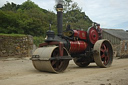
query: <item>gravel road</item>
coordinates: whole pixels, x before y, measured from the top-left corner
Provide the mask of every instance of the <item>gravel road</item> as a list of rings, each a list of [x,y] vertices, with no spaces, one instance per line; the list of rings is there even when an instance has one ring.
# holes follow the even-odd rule
[[[0,85],[128,85],[128,58],[122,59],[114,59],[112,66],[108,68],[101,68],[97,67],[95,63],[90,64],[87,68],[80,68],[75,65],[73,61],[70,61],[70,63],[67,69],[62,73],[57,74],[53,73],[44,72],[40,72],[36,70],[35,69],[32,64],[32,62],[28,59],[30,58],[25,58],[21,59],[17,58],[0,58]]]

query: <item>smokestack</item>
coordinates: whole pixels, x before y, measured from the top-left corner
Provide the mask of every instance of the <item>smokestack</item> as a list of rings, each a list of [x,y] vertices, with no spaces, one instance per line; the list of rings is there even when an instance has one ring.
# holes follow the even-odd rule
[[[63,0],[56,0],[57,4],[56,8],[57,12],[57,26],[58,32],[58,36],[61,36],[63,31],[62,29],[63,19]]]

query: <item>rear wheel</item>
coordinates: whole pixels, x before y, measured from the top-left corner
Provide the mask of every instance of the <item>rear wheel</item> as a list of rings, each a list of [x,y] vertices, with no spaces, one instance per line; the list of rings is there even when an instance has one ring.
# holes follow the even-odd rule
[[[73,59],[76,65],[80,67],[87,67],[90,63],[91,62],[86,60],[88,59],[81,59],[83,58],[79,59],[81,58],[75,58]]]
[[[94,48],[94,55],[93,53],[94,57],[94,60],[99,67],[108,67],[112,64],[113,58],[113,51],[112,46],[108,40],[99,40],[95,43]]]

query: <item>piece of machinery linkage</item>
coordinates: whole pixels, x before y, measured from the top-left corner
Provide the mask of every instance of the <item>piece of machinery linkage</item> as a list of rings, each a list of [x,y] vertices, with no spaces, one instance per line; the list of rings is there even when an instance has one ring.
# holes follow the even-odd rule
[[[45,41],[45,43],[40,44],[38,49],[36,49],[31,58],[33,65],[37,70],[42,71],[53,72],[57,73],[62,72],[66,69],[69,63],[69,60],[73,59],[76,65],[77,65],[80,67],[85,67],[89,65],[90,63],[95,62],[100,67],[108,67],[112,64],[113,58],[113,51],[111,43],[108,40],[99,38],[99,33],[96,26],[100,26],[95,23],[94,24],[94,25],[90,27],[87,31],[78,30],[74,30],[70,29],[70,26],[68,25],[66,30],[64,31],[62,30],[63,12],[63,5],[61,4],[57,4],[57,21],[58,33],[59,34],[55,35],[54,31],[50,30],[47,31],[47,38]]]

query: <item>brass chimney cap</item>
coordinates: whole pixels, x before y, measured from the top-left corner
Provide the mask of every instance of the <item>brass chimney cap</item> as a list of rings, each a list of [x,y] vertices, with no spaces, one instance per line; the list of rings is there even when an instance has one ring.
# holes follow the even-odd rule
[[[56,10],[59,12],[61,11],[62,13],[63,9],[63,5],[61,4],[57,4]]]

